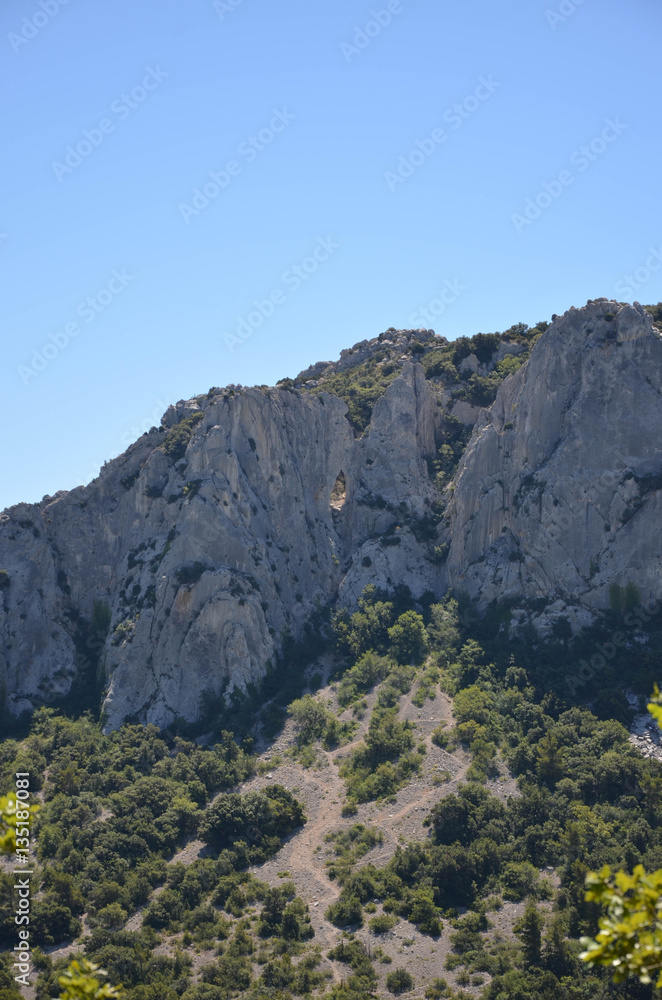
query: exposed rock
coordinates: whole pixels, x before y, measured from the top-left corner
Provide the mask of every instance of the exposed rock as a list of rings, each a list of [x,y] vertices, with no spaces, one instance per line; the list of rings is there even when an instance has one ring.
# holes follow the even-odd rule
[[[455,402],[450,411],[451,415],[467,426],[474,426],[482,409],[463,400]]]
[[[1,620],[3,639],[0,679],[14,713],[66,693],[86,657],[76,659],[76,621],[92,619],[94,600],[103,602],[111,611],[111,631],[102,652],[108,688],[104,707],[112,727],[128,715],[164,725],[176,714],[192,720],[199,713],[201,697],[258,681],[276,656],[286,629],[298,636],[315,607],[335,598],[339,590],[351,601],[367,583],[408,583],[416,595],[438,586],[438,572],[429,558],[429,541],[419,543],[411,529],[439,497],[429,479],[424,456],[434,452],[440,413],[419,366],[408,362],[375,407],[369,431],[357,440],[345,416],[347,406],[336,397],[279,390],[238,389],[177,404],[167,410],[163,424],[170,428],[200,412],[184,457],[174,460],[163,451],[164,433],[145,434],[121,457],[107,464],[92,485],[4,512],[0,526],[0,564],[9,574]],[[345,478],[345,503],[331,506],[332,492],[340,474]],[[380,536],[402,532],[400,545],[380,545]]]
[[[662,761],[662,744],[660,731],[652,716],[648,713],[636,715],[630,730],[630,744],[645,757]]]
[[[662,516],[660,433],[662,426],[662,338],[643,308],[599,299],[556,319],[533,348],[529,360],[503,383],[492,406],[480,415],[458,471],[450,511],[449,583],[485,604],[497,598],[542,598],[578,604],[590,609],[608,607],[610,584],[635,583],[644,602],[661,596]]]
[[[459,371],[463,373],[469,372],[474,373],[478,371],[480,367],[480,362],[477,356],[472,353],[462,360],[459,366]]]
[[[476,425],[447,498],[446,528],[439,527],[444,499],[433,484],[427,464],[442,441],[448,388],[427,380],[412,356],[436,348],[433,331],[389,331],[344,353],[340,362],[311,366],[297,381],[316,382],[365,358],[399,360],[400,372],[373,406],[369,426],[361,433],[346,420],[346,403],[317,386],[315,390],[228,387],[170,406],[161,423],[105,467],[91,485],[14,507],[0,515],[0,636],[0,684],[14,713],[67,694],[76,678],[97,665],[106,688],[104,707],[111,727],[129,716],[164,725],[177,714],[191,720],[198,716],[202,699],[256,684],[279,653],[286,630],[298,637],[315,608],[338,599],[351,607],[368,583],[384,588],[406,583],[417,598],[428,590],[441,597],[449,586],[468,593],[481,607],[493,600],[515,600],[517,622],[531,621],[544,636],[566,617],[575,632],[608,604],[610,583],[637,585],[642,601],[661,597],[661,517],[662,339],[643,309],[602,299],[557,318],[536,343],[528,361],[503,383],[491,408],[477,412],[468,404],[456,403],[452,413]],[[89,632],[96,601],[97,617],[110,614],[110,631],[102,643]],[[547,603],[533,614],[526,603],[538,597]]]

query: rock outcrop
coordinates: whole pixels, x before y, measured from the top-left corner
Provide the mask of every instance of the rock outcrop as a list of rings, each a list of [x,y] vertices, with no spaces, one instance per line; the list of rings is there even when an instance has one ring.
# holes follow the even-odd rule
[[[608,603],[610,584],[635,584],[643,600],[661,597],[662,519],[662,339],[643,308],[597,300],[554,321],[535,344],[528,361],[502,382],[493,405],[484,410],[454,400],[454,389],[426,380],[423,367],[400,353],[406,344],[420,354],[436,348],[432,331],[390,334],[400,371],[375,404],[363,434],[349,423],[344,401],[319,389],[227,387],[169,408],[161,424],[107,465],[90,485],[0,514],[0,685],[14,714],[66,695],[77,677],[96,669],[110,727],[129,717],[164,725],[175,716],[195,720],[205,697],[218,697],[257,683],[277,657],[287,631],[298,637],[315,609],[338,599],[351,607],[365,586],[407,584],[416,598],[429,590],[440,596],[450,587],[467,592],[481,607],[494,600],[546,600],[549,620],[565,614],[577,629]],[[443,441],[449,413],[475,427],[449,491],[441,494],[430,463]],[[381,357],[389,336],[353,348],[333,369],[332,375],[363,358]],[[465,378],[488,371],[521,346],[505,340],[488,363],[470,355]],[[302,372],[303,384],[328,376],[329,364]]]
[[[556,320],[535,344],[528,361],[503,383],[492,406],[481,412],[455,478],[453,499],[449,507],[450,528],[449,582],[484,605],[495,599],[539,598],[594,609],[609,607],[609,585],[635,584],[643,601],[658,598],[662,592],[662,447],[662,337],[643,308],[599,299]]]
[[[286,390],[230,389],[168,408],[161,430],[144,435],[122,456],[106,465],[94,483],[31,505],[17,505],[0,516],[0,562],[10,581],[0,594],[4,599],[0,680],[14,714],[65,694],[90,655],[80,648],[95,614],[110,612],[110,630],[101,650],[92,648],[106,679],[105,713],[112,727],[128,716],[163,725],[177,715],[190,720],[199,715],[201,698],[256,683],[276,657],[286,630],[298,636],[314,609],[342,593],[350,603],[369,582],[384,587],[406,581],[416,595],[436,586],[437,569],[428,558],[429,540],[417,541],[415,529],[438,498],[427,471],[425,456],[433,452],[441,416],[419,365],[408,363],[375,406],[369,430],[357,439],[345,417],[347,406],[337,397]],[[173,447],[172,434],[180,434],[180,458]]]

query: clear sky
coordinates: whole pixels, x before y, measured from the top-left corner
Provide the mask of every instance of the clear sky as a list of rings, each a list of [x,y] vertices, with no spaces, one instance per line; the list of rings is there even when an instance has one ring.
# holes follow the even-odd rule
[[[432,0],[187,0],[5,0],[0,11],[0,70],[4,111],[1,145],[0,243],[3,429],[0,441],[0,507],[89,481],[101,465],[159,419],[167,404],[225,383],[270,384],[390,327],[428,326],[450,338],[535,322],[602,295],[647,303],[662,299],[661,151],[659,49],[662,10],[658,0],[465,0],[461,4]]]

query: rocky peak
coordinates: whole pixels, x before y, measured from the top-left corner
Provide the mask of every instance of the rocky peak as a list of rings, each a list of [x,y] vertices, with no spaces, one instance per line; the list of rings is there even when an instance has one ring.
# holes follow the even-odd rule
[[[662,426],[662,338],[644,307],[599,298],[556,319],[534,346],[527,363],[504,381],[492,406],[481,412],[457,473],[449,514],[452,524],[448,565],[449,581],[484,603],[494,599],[544,598],[600,609],[608,606],[610,584],[635,584],[644,600],[660,595],[662,457],[659,448],[659,431]]]
[[[660,596],[662,477],[659,440],[662,423],[662,339],[644,308],[598,299],[531,329],[521,323],[504,334],[481,334],[450,343],[428,331],[389,331],[273,387],[227,386],[170,406],[161,421],[84,487],[11,508],[0,515],[0,686],[13,713],[65,696],[74,686],[98,689],[111,727],[130,717],[164,725],[176,715],[195,720],[203,698],[225,696],[256,683],[278,659],[285,634],[300,635],[316,608],[338,601],[352,606],[368,583],[386,589],[405,583],[416,597],[453,588],[467,592],[481,607],[494,600],[511,600],[525,617],[527,602],[543,598],[551,616],[567,616],[576,629],[608,602],[610,585],[636,587],[643,600]]]

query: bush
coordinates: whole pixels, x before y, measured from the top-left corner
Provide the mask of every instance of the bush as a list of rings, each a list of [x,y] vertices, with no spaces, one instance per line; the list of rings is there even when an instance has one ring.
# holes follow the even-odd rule
[[[386,914],[381,914],[369,920],[369,926],[374,934],[382,934],[387,932],[393,928],[398,922],[398,918],[392,915]]]
[[[7,589],[10,585],[10,576],[7,570],[3,569],[0,569],[0,589]]]
[[[357,895],[342,893],[338,901],[331,905],[326,912],[326,918],[337,927],[343,928],[351,926],[363,926],[362,905]]]
[[[168,431],[161,447],[161,448],[173,463],[184,457],[186,450],[191,439],[196,425],[204,416],[204,412],[196,412],[183,420]]]
[[[223,795],[207,810],[199,832],[200,837],[218,851],[231,849],[241,842],[248,857],[257,860],[264,860],[274,854],[280,848],[282,839],[305,822],[305,815],[301,806],[291,793],[280,785],[271,785],[260,791],[250,791],[244,794],[232,793]]]
[[[397,995],[412,990],[414,986],[414,981],[410,973],[403,968],[399,968],[388,973],[386,977],[386,986],[390,993]]]
[[[289,711],[298,728],[297,741],[300,745],[304,745],[322,737],[331,718],[331,714],[322,701],[307,693],[303,698],[295,700],[289,707]]]
[[[343,675],[338,688],[338,700],[341,707],[345,708],[354,702],[363,694],[367,693],[380,681],[385,679],[395,664],[387,657],[379,655],[372,650],[368,650],[360,656],[356,663]]]

